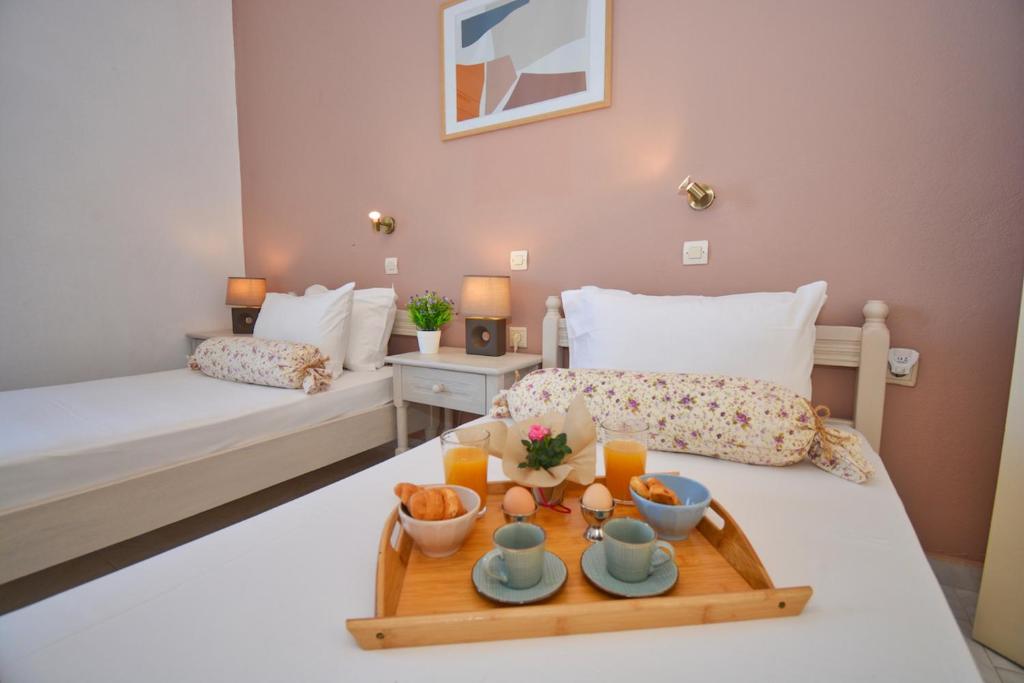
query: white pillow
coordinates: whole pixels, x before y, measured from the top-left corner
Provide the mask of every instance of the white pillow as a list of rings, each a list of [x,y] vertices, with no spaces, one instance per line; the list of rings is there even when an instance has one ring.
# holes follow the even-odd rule
[[[326,366],[334,378],[341,376],[351,327],[350,323],[353,306],[354,283],[349,283],[335,290],[303,296],[275,293],[267,293],[254,328],[254,337],[313,344],[329,359]]]
[[[372,288],[354,291],[351,333],[344,362],[344,367],[351,370],[371,371],[383,367],[389,340],[397,313],[397,295],[392,288]],[[324,285],[314,284],[305,289],[305,295],[313,295],[329,291]]]
[[[570,350],[570,367],[713,374],[768,380],[785,386],[810,399],[815,337],[815,321],[826,298],[827,283],[821,281],[802,286],[794,292],[754,293],[715,297],[693,296],[646,296],[588,286],[562,293]]]
[[[395,320],[397,309],[395,290],[389,288],[372,288],[368,289],[355,290],[350,338],[344,363],[345,367],[351,370],[362,371],[376,370],[384,366],[388,343]]]

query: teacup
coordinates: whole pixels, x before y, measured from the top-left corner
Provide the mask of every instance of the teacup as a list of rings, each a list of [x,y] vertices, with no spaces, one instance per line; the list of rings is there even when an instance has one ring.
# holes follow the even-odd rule
[[[493,533],[493,541],[496,547],[487,553],[483,559],[483,570],[491,577],[510,588],[523,589],[532,587],[540,581],[543,573],[546,535],[542,528],[531,523],[517,522],[501,526]]]
[[[660,566],[666,562],[674,561],[675,553],[672,545],[664,541],[659,541],[652,527],[646,523],[632,518],[617,518],[605,523],[603,546],[607,569],[612,576],[622,581],[636,583],[644,581]]]

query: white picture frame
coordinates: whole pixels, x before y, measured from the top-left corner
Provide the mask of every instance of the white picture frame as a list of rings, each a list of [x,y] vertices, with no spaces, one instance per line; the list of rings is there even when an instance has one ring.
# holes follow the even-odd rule
[[[612,0],[450,0],[441,7],[442,139],[447,140],[606,107],[611,105],[611,44]]]

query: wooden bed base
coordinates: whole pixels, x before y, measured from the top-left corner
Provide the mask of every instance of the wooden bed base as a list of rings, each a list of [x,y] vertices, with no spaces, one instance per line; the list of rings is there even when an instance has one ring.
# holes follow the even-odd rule
[[[882,428],[890,334],[886,324],[889,308],[884,301],[868,300],[863,308],[864,322],[862,326],[816,326],[816,341],[814,351],[814,361],[816,365],[857,368],[856,391],[853,419],[848,422],[863,434],[875,451],[879,450]],[[565,365],[560,350],[568,348],[568,337],[565,321],[561,313],[561,300],[559,296],[549,296],[546,301],[546,313],[543,323],[543,338],[542,343],[543,367],[560,367]]]
[[[23,505],[0,510],[0,583],[4,583],[180,520],[333,463],[396,439],[396,411],[392,402],[244,447],[222,451]],[[392,335],[415,336],[415,330],[404,311],[399,309]],[[428,426],[428,413],[416,410],[410,413],[408,431],[413,432]]]

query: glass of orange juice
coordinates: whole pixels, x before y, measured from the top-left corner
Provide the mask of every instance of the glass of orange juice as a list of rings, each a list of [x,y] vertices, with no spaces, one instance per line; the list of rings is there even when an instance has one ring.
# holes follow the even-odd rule
[[[629,491],[629,482],[632,477],[642,475],[646,470],[647,444],[649,426],[646,420],[632,417],[621,417],[607,420],[601,423],[601,432],[603,447],[606,478],[606,485],[617,503],[631,505],[632,501]]]
[[[487,508],[487,490],[488,452],[489,431],[480,429],[477,433],[459,435],[453,429],[441,434],[445,480],[446,484],[463,486],[474,490],[481,498],[481,515]]]

